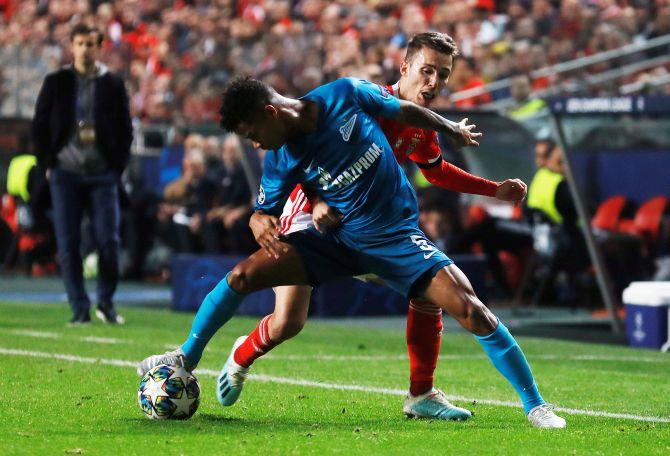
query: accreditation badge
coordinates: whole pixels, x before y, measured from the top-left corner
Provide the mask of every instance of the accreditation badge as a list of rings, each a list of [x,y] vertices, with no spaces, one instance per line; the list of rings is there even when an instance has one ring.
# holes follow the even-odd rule
[[[78,121],[78,135],[80,144],[84,146],[94,146],[96,138],[94,126],[93,122],[82,121]]]

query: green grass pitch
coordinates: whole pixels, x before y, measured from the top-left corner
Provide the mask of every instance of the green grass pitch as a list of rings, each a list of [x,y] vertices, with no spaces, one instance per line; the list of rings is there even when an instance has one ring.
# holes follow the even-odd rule
[[[400,392],[407,387],[408,368],[403,334],[397,331],[365,329],[312,321],[297,338],[279,347],[257,363],[237,405],[223,409],[216,401],[214,372],[220,369],[235,338],[253,329],[257,319],[235,318],[216,335],[202,359],[198,376],[202,388],[201,407],[189,422],[146,420],[137,404],[136,391],[139,381],[131,364],[150,354],[161,352],[183,340],[193,315],[153,310],[123,309],[128,324],[113,328],[96,322],[88,328],[66,328],[64,322],[70,314],[64,305],[36,305],[0,303],[0,450],[2,454],[220,454],[451,454],[638,455],[670,454],[670,355],[616,347],[528,338],[519,338],[545,398],[560,407],[592,412],[596,415],[560,412],[568,421],[567,430],[543,431],[532,428],[519,408],[494,404],[486,401],[518,401],[515,393],[486,360],[476,340],[465,334],[445,334],[436,384],[449,394],[478,400],[454,401],[474,411],[474,418],[462,423],[404,419]],[[630,418],[613,417],[606,414],[630,414]],[[365,388],[347,391],[352,384]]]

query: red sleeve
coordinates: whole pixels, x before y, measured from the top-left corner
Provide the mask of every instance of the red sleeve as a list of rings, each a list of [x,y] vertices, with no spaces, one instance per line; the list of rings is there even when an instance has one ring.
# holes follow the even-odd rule
[[[462,193],[468,193],[494,197],[498,186],[497,183],[484,178],[473,175],[443,160],[433,165],[427,165],[419,164],[422,173],[430,183],[445,189]]]
[[[423,163],[433,163],[441,158],[441,150],[437,133],[433,131],[428,132],[424,132],[429,136],[421,143],[418,146],[409,156],[410,159],[418,164]]]

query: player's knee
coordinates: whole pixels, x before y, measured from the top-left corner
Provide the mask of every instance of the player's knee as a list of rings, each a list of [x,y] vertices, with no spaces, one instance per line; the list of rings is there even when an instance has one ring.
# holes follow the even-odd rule
[[[466,302],[464,303],[465,315],[461,322],[462,326],[469,331],[476,334],[481,335],[489,334],[495,330],[495,323],[497,320],[487,307],[473,294],[466,298]]]
[[[270,338],[277,343],[287,340],[297,335],[304,328],[304,321],[292,318],[279,318],[275,315],[272,319],[270,327]]]
[[[228,283],[231,288],[235,291],[239,293],[250,293],[250,267],[243,262],[236,265],[231,271],[228,276]]]

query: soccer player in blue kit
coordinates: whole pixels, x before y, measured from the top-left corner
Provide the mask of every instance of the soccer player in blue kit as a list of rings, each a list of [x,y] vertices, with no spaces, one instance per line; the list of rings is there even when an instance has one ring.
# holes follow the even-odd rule
[[[246,77],[238,77],[228,84],[223,95],[221,125],[268,150],[254,217],[261,218],[268,230],[257,239],[263,248],[241,262],[206,296],[194,319],[188,339],[175,351],[148,357],[139,364],[138,373],[142,375],[157,364],[178,364],[192,370],[199,362],[206,345],[219,328],[229,320],[246,295],[262,289],[284,285],[316,285],[342,277],[373,273],[383,279],[391,288],[408,297],[421,297],[442,308],[477,338],[491,361],[519,394],[529,421],[539,428],[565,428],[565,420],[557,416],[541,396],[523,352],[507,329],[476,296],[467,278],[449,258],[432,244],[418,227],[418,207],[415,193],[397,162],[385,136],[375,118],[381,116],[416,127],[446,133],[464,145],[477,145],[474,125],[451,122],[423,107],[391,96],[385,88],[362,80],[343,78],[315,89],[300,99],[285,98],[262,82]],[[275,215],[279,214],[287,197],[298,182],[343,215],[340,228],[324,234],[313,228],[293,233],[284,238],[278,235]],[[230,393],[230,385],[220,379],[217,395],[220,399]]]

